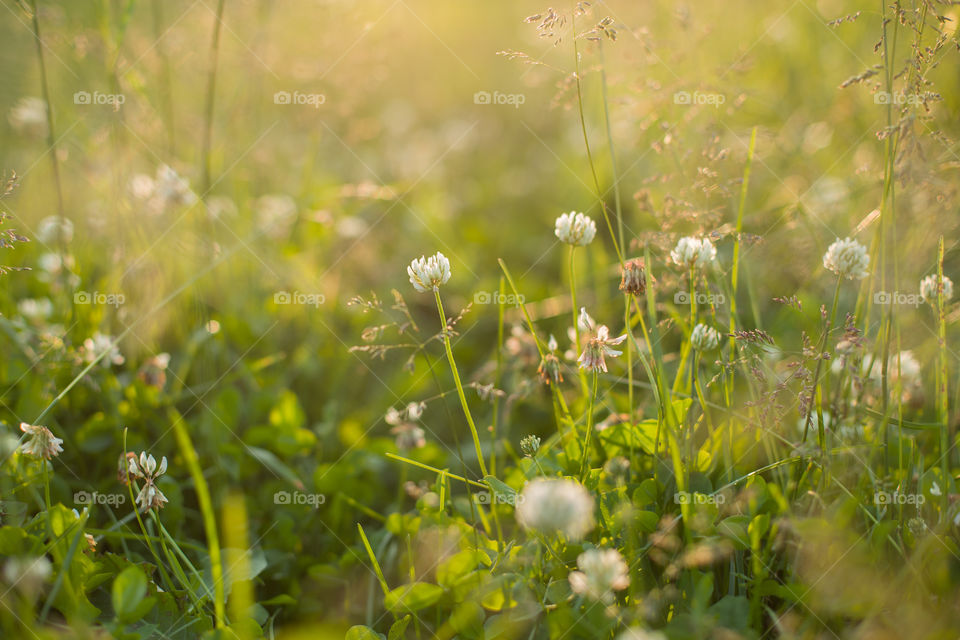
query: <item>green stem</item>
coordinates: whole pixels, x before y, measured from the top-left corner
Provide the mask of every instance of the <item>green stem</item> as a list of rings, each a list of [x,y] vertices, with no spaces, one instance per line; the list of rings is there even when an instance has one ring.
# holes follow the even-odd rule
[[[581,484],[584,482],[586,471],[588,467],[589,451],[593,427],[594,404],[597,393],[598,383],[598,373],[594,367],[593,373],[592,386],[592,390],[589,397],[587,416],[586,432],[584,438],[582,455],[579,475]]]
[[[488,475],[477,430],[464,394],[463,388],[450,343],[447,323],[438,289],[434,288],[434,292],[438,311],[442,325],[442,335],[447,356],[455,382],[460,402],[471,432],[480,469],[484,477]]]

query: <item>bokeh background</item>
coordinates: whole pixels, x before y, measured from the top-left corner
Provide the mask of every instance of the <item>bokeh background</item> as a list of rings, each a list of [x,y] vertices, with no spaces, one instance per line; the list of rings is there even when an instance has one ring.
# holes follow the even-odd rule
[[[537,31],[547,8],[535,2],[226,0],[218,28],[218,0],[39,2],[38,14],[55,146],[42,108],[43,86],[31,16],[12,0],[1,0],[0,169],[17,174],[19,186],[1,202],[12,227],[32,241],[3,252],[1,264],[32,269],[6,274],[0,296],[6,356],[0,364],[0,415],[11,426],[38,414],[78,371],[94,337],[125,335],[116,358],[71,391],[50,420],[70,445],[64,459],[79,482],[109,487],[124,426],[131,444],[173,457],[176,447],[154,389],[137,372],[169,353],[166,387],[195,434],[213,485],[243,491],[252,500],[250,536],[269,561],[257,595],[293,594],[281,620],[361,618],[371,583],[356,563],[356,505],[336,496],[347,486],[352,500],[379,512],[399,496],[406,473],[381,455],[394,445],[383,416],[387,408],[438,393],[430,365],[442,356],[437,342],[406,372],[404,350],[379,359],[350,349],[373,320],[347,301],[374,292],[389,306],[393,287],[402,292],[416,321],[434,326],[433,297],[414,294],[404,270],[411,258],[441,250],[452,260],[453,278],[444,293],[450,315],[499,285],[498,257],[509,263],[544,330],[564,337],[570,310],[562,285],[566,253],[554,242],[552,221],[562,211],[579,210],[601,219],[577,104],[572,28],[586,32],[608,15],[617,37],[578,41],[587,135],[604,199],[613,206],[613,159],[633,256],[646,242],[660,261],[677,233],[731,232],[751,130],[759,132],[743,231],[754,235],[744,252],[744,284],[751,292],[753,324],[781,336],[784,350],[799,349],[803,320],[771,302],[772,296],[798,296],[809,310],[830,302],[834,282],[820,266],[824,248],[839,236],[872,237],[871,214],[880,204],[886,128],[899,126],[897,218],[900,291],[914,294],[919,278],[935,270],[937,238],[947,236],[947,274],[957,228],[959,78],[948,46],[932,52],[922,72],[906,67],[898,82],[934,83],[939,99],[905,114],[878,101],[879,6],[852,2],[598,2],[577,22]],[[458,326],[457,350],[467,377],[482,383],[496,333],[496,305],[475,304]],[[584,264],[583,303],[600,305],[616,293],[613,248],[603,224]],[[187,484],[169,483],[169,527],[197,537],[200,528]],[[296,513],[276,509],[270,495],[298,483],[331,497],[323,509]],[[936,351],[932,315],[904,314],[904,335],[923,361]],[[442,447],[457,447],[441,409],[423,418],[431,428],[423,460],[440,460]],[[519,436],[548,426],[542,409],[520,407],[509,428]],[[122,296],[123,304],[83,304],[76,292]],[[68,239],[41,221],[60,214],[73,224]],[[96,96],[122,96],[122,105],[102,104]],[[677,276],[658,273],[667,292]],[[61,208],[52,157],[59,168]],[[616,149],[606,145],[607,122]]]

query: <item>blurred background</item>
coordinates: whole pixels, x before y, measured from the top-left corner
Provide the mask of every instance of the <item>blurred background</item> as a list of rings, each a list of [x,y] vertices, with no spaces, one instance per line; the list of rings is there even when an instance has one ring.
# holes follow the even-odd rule
[[[752,128],[759,132],[743,229],[752,236],[742,257],[753,325],[783,336],[784,350],[799,349],[803,320],[771,302],[772,296],[798,296],[810,310],[829,303],[835,281],[821,269],[822,252],[837,237],[872,238],[871,213],[879,206],[887,128],[899,127],[896,255],[902,292],[915,293],[919,279],[935,270],[937,238],[947,236],[947,274],[956,263],[958,82],[949,47],[926,49],[923,69],[905,66],[897,86],[930,87],[929,103],[887,106],[877,71],[881,16],[855,2],[596,2],[584,16],[550,25],[550,9],[535,2],[159,0],[38,3],[37,21],[15,0],[1,0],[0,168],[19,183],[1,202],[11,227],[31,241],[4,251],[0,264],[29,270],[5,274],[0,299],[7,356],[0,365],[0,412],[9,426],[38,414],[111,336],[124,335],[118,350],[61,402],[50,421],[69,443],[65,459],[81,484],[108,486],[125,426],[130,445],[173,457],[176,446],[160,404],[172,400],[193,429],[214,486],[263,498],[263,509],[251,509],[251,538],[268,558],[259,596],[292,593],[291,620],[318,615],[350,620],[360,614],[370,584],[356,579],[355,504],[338,498],[300,518],[274,508],[269,495],[298,484],[332,496],[349,486],[351,500],[380,512],[401,495],[406,473],[381,455],[395,447],[384,412],[445,388],[427,373],[442,351],[433,343],[412,374],[403,367],[410,349],[375,357],[350,350],[375,321],[347,301],[374,292],[387,308],[401,290],[424,339],[435,331],[433,300],[409,288],[405,268],[412,258],[442,250],[451,260],[453,276],[443,295],[450,316],[499,286],[498,256],[508,263],[544,330],[565,337],[570,308],[562,286],[566,255],[553,236],[553,221],[562,211],[585,211],[599,221],[598,240],[584,256],[583,304],[599,306],[617,292],[612,245],[603,223],[596,188],[613,208],[615,172],[633,256],[647,243],[660,265],[678,233],[731,233]],[[475,304],[458,326],[457,351],[467,378],[483,383],[496,333],[496,305]],[[932,315],[905,314],[907,344],[923,358],[936,350]],[[169,528],[199,536],[195,510],[170,480]],[[441,444],[456,448],[441,409],[424,416],[431,428],[421,459],[438,461]],[[534,431],[544,409],[519,407],[517,435]],[[574,72],[580,65],[585,127],[581,127]],[[652,267],[668,292],[677,278]],[[953,8],[943,30],[951,35],[959,12]],[[404,343],[404,335],[385,330],[384,341]],[[585,150],[584,133],[590,142],[596,182]]]

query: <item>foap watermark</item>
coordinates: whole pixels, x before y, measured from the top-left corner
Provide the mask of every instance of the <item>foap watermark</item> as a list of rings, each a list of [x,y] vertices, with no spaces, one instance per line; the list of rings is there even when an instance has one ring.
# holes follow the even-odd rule
[[[722,294],[717,294],[697,292],[677,291],[674,296],[674,303],[680,305],[689,305],[691,300],[697,304],[706,305],[721,305],[725,304],[725,296]]]
[[[525,303],[525,297],[521,294],[505,294],[498,291],[489,292],[487,291],[480,291],[475,293],[473,302],[474,304],[483,305],[489,304],[520,305]]]
[[[306,105],[311,106],[317,109],[326,102],[326,98],[325,94],[303,93],[299,91],[290,92],[288,91],[279,91],[274,94],[273,99],[274,103],[278,105]]]
[[[307,493],[299,491],[276,491],[273,497],[275,505],[289,505],[308,506],[314,508],[319,508],[319,506],[325,503],[326,499],[325,494],[319,494]]]
[[[106,305],[118,307],[125,303],[125,294],[118,292],[112,293],[108,293],[96,291],[92,292],[84,291],[77,291],[74,295],[74,303],[80,305]]]
[[[923,303],[923,296],[919,293],[904,293],[896,291],[892,292],[882,291],[874,292],[873,300],[874,304],[883,305],[908,305],[918,307]]]
[[[122,493],[103,493],[95,492],[79,491],[74,493],[73,500],[75,505],[98,505],[119,506],[126,502],[127,496]]]
[[[73,96],[74,104],[81,105],[108,105],[117,108],[125,103],[126,98],[124,94],[114,94],[104,93],[97,91],[92,92],[84,91],[76,91]]]
[[[674,494],[674,500],[675,504],[711,504],[720,505],[726,503],[726,497],[722,494],[708,494],[684,492],[678,492]]]
[[[481,505],[502,504],[516,505],[523,502],[525,498],[520,494],[516,493],[507,495],[493,494],[486,492],[479,492],[473,495],[474,502]]]
[[[725,103],[726,99],[725,95],[721,93],[712,93],[696,91],[692,92],[682,91],[674,93],[673,98],[674,103],[680,105],[710,105],[717,107]]]
[[[908,95],[900,92],[893,93],[884,91],[879,91],[874,94],[874,103],[880,105],[919,105],[924,103],[923,99],[920,95],[912,94]]]
[[[480,105],[510,105],[517,109],[525,102],[525,94],[509,94],[496,91],[492,92],[484,91],[478,91],[473,95],[474,103]]]
[[[896,491],[892,493],[885,491],[879,491],[874,494],[874,503],[878,505],[921,505],[925,503],[926,499],[923,494],[907,494]]]
[[[306,293],[298,291],[291,292],[285,291],[279,291],[274,294],[274,303],[278,305],[305,305],[312,306],[316,308],[325,303],[325,295],[318,293]]]

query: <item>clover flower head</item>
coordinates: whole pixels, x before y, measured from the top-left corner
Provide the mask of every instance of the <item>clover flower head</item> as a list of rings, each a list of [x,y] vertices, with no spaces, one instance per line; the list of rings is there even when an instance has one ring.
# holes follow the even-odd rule
[[[938,302],[939,289],[938,285],[939,281],[937,274],[933,274],[927,276],[920,281],[920,292],[924,301],[936,305]],[[944,302],[949,301],[953,295],[953,281],[945,274],[942,278],[942,293]]]
[[[526,456],[531,457],[537,453],[541,443],[541,439],[534,435],[528,435],[521,440],[520,443],[521,452]]]
[[[162,508],[168,500],[156,485],[156,480],[167,471],[167,460],[164,456],[158,465],[152,454],[147,454],[144,450],[139,457],[133,456],[128,456],[128,473],[129,477],[141,479],[144,483],[135,500],[143,510]]]
[[[21,451],[28,455],[48,460],[60,454],[63,450],[62,446],[63,440],[54,436],[47,427],[38,425],[32,425],[22,422],[20,426],[21,431],[28,435],[28,440],[21,445]]]
[[[575,246],[584,246],[590,243],[594,238],[596,234],[596,224],[590,217],[582,213],[573,212],[563,214],[556,219],[555,226],[555,234],[558,239],[565,243]]]
[[[835,240],[829,247],[823,258],[824,267],[841,277],[849,279],[862,279],[869,275],[868,269],[870,259],[866,247],[857,241],[849,238]]]
[[[691,345],[698,351],[710,351],[714,349],[719,345],[720,339],[720,333],[715,329],[701,323],[695,326],[691,333]]]
[[[706,267],[716,259],[716,249],[709,239],[687,236],[680,239],[670,255],[675,264],[684,267]]]
[[[538,478],[527,483],[517,501],[516,512],[517,520],[524,529],[531,530],[546,534],[561,533],[571,540],[581,540],[594,526],[594,500],[591,494],[578,482],[568,479],[548,479]]]
[[[578,570],[570,573],[568,577],[572,590],[576,593],[606,604],[612,604],[614,600],[614,591],[619,591],[627,588],[630,583],[628,567],[621,554],[615,549],[590,549],[580,554],[577,560]]]
[[[424,293],[438,290],[440,286],[448,281],[451,274],[449,261],[440,251],[428,258],[424,256],[413,260],[407,270],[411,283],[418,292]]]
[[[639,296],[644,294],[646,289],[646,279],[643,260],[635,259],[624,263],[622,267],[622,277],[619,289],[627,294]]]
[[[628,335],[624,334],[616,338],[610,338],[608,326],[604,325],[597,326],[595,322],[582,307],[578,322],[581,329],[591,334],[578,360],[580,368],[590,371],[596,371],[607,372],[605,356],[616,358],[623,352],[612,348],[622,343]]]

